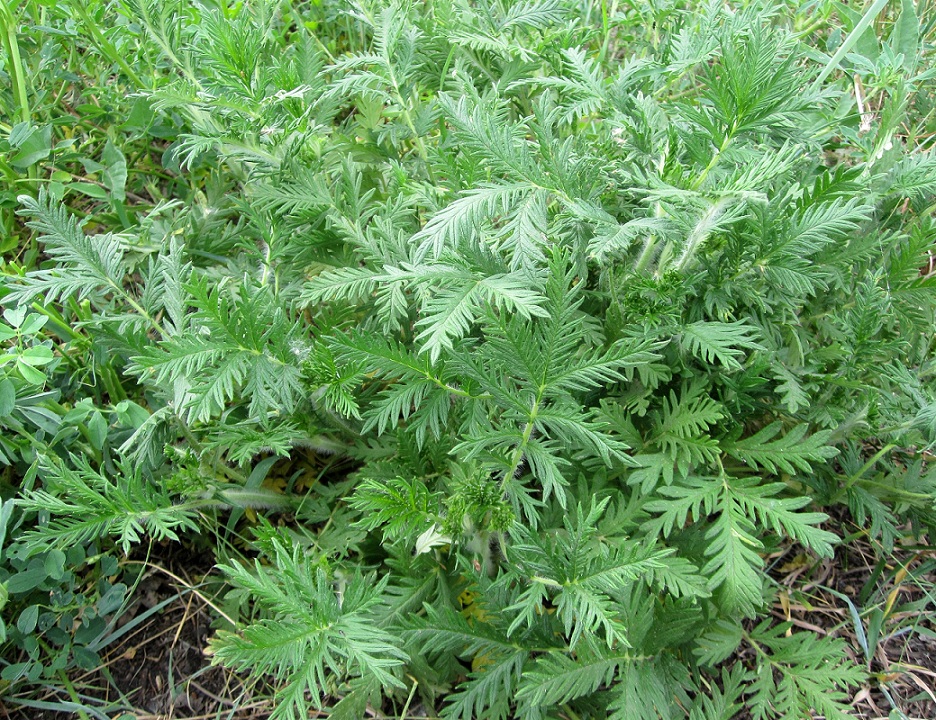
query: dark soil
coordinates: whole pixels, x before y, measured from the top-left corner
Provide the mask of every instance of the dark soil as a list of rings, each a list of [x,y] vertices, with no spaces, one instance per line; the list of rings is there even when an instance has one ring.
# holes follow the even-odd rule
[[[841,548],[834,558],[815,564],[798,555],[794,546],[775,557],[773,577],[788,590],[774,608],[774,616],[780,621],[791,621],[795,628],[842,638],[847,642],[854,660],[869,670],[870,680],[866,686],[857,689],[851,703],[853,716],[865,720],[883,720],[893,717],[909,720],[934,720],[936,713],[936,600],[931,593],[936,584],[936,552],[929,543],[895,548],[891,555],[858,540],[853,540]],[[850,600],[861,622],[861,631],[856,629],[853,611],[843,597]],[[883,616],[878,633],[874,633],[874,613]],[[881,568],[874,565],[881,556],[889,556],[889,563]],[[839,527],[837,532],[842,535],[857,528]],[[860,632],[864,635],[871,657],[864,650]]]
[[[220,706],[232,707],[244,688],[236,685],[230,675],[220,667],[212,666],[203,651],[212,632],[209,608],[190,593],[184,597],[172,582],[155,575],[141,588],[143,596],[138,612],[143,612],[168,597],[177,596],[177,600],[152,618],[138,636],[129,638],[126,643],[109,654],[105,661],[114,663],[109,668],[116,688],[140,710],[158,715],[188,718],[215,712]]]
[[[164,556],[146,563],[144,576],[138,585],[133,604],[120,620],[117,631],[136,621],[140,622],[101,654],[102,666],[96,670],[75,674],[72,681],[86,706],[101,709],[103,717],[148,720],[228,718],[232,720],[257,720],[268,717],[271,707],[268,700],[251,701],[251,688],[228,670],[213,664],[204,651],[216,626],[212,624],[218,614],[209,604],[217,604],[203,585],[214,566],[209,556],[176,547],[171,550],[164,548]],[[32,707],[4,708],[0,703],[0,720],[59,720],[77,715]],[[49,703],[67,702],[70,698],[57,694],[37,700]]]

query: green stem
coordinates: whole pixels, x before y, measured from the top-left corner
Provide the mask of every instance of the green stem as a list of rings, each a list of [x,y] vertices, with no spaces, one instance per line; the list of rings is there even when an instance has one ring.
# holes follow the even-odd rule
[[[806,38],[811,34],[826,24],[828,21],[828,16],[823,16],[813,22],[805,28],[793,34],[798,39],[802,39]]]
[[[6,0],[0,0],[0,32],[2,36],[3,47],[8,60],[8,68],[14,97],[17,103],[17,109],[20,122],[30,122],[31,115],[26,87],[25,75],[20,54],[16,29],[16,20]]]
[[[635,265],[635,273],[639,274],[644,271],[649,263],[658,241],[658,237],[655,233],[648,237],[643,249]]]
[[[814,82],[813,89],[817,90],[829,75],[833,72],[858,41],[862,35],[885,7],[889,0],[876,0],[867,10],[820,73]]]
[[[766,660],[769,665],[776,666],[776,665],[769,653],[766,652],[751,636],[746,630],[742,628],[741,634],[743,638],[755,651],[758,655]]]
[[[109,40],[101,33],[98,22],[92,19],[80,1],[71,5],[72,9],[76,11],[85,27],[90,34],[93,42],[99,51],[112,62],[116,63],[130,80],[139,88],[148,87],[145,83],[127,62],[123,56]]]
[[[609,11],[607,5],[607,0],[602,0],[601,6],[602,18],[602,30],[604,38],[601,49],[599,53],[598,62],[603,63],[607,56],[611,41],[610,28],[610,20],[617,12],[618,4],[618,0],[614,0]]]
[[[204,451],[203,445],[198,438],[194,435],[186,422],[179,415],[175,415],[178,427],[189,446],[200,456]],[[217,471],[231,480],[241,484],[246,484],[247,478],[244,474],[220,461],[219,459],[214,459],[212,463]]]
[[[452,60],[455,54],[456,46],[453,45],[450,49],[440,74],[439,87],[439,91],[444,91],[445,83],[445,79]]]
[[[145,310],[135,298],[123,288],[121,284],[108,277],[103,286],[108,288],[125,302],[138,314],[147,321],[152,328],[158,332],[162,339],[170,338],[170,335],[158,320]],[[69,302],[80,321],[84,313],[86,316],[85,322],[90,322],[90,315],[83,312],[76,302]]]
[[[84,336],[74,330],[56,310],[50,306],[43,305],[37,302],[33,302],[30,306],[36,312],[46,317],[64,334],[72,341],[84,340]]]
[[[710,172],[717,164],[719,159],[729,146],[734,136],[736,130],[734,124],[726,134],[724,139],[707,165],[702,172],[690,186],[691,191],[697,190],[707,177]]]
[[[532,436],[535,420],[537,416],[542,399],[542,395],[545,388],[541,386],[534,401],[528,416],[528,420],[524,427],[520,442],[517,446],[511,459],[511,465],[509,470],[505,472],[499,488],[502,493],[508,481],[514,476],[524,457],[526,448]]]
[[[49,319],[60,337],[71,342],[86,342],[87,338],[72,328],[60,313],[56,311],[53,307],[34,302],[30,306],[33,310]],[[116,371],[110,364],[100,366],[96,372],[100,373],[101,380],[113,404],[127,398]],[[67,354],[63,353],[73,365],[78,366]]]
[[[869,470],[883,457],[897,446],[891,443],[884,446],[876,453],[855,473],[850,476],[846,481],[844,486],[838,494],[837,499],[841,497],[843,493],[848,491]]]
[[[391,64],[388,63],[389,78],[393,87],[396,98],[400,105],[404,120],[413,135],[418,153],[425,166],[429,181],[434,184],[434,176],[429,161],[427,149],[422,138],[418,133],[407,105],[403,98]]]
[[[643,273],[651,260],[659,238],[657,234],[653,233],[647,238],[642,251],[636,262],[634,270],[635,274]],[[662,217],[665,213],[662,204],[656,201],[655,208],[655,217]]]
[[[300,32],[311,38],[332,64],[336,62],[335,58],[328,48],[318,36],[316,32],[308,27],[296,16],[296,24]],[[292,4],[288,2],[284,3],[285,9],[291,11],[292,9]]]
[[[74,711],[81,720],[90,720],[89,715],[80,707],[82,703],[81,699],[69,677],[63,670],[59,670],[57,674],[61,683],[66,690],[73,703],[77,706]],[[46,648],[50,655],[54,652],[51,648]]]
[[[204,88],[195,75],[188,63],[183,63],[171,46],[165,36],[162,28],[157,28],[154,24],[145,3],[141,3],[135,7],[140,13],[137,17],[151,38],[159,47],[170,61],[195,87],[200,93]]]
[[[723,197],[710,208],[698,222],[688,238],[685,247],[676,264],[676,269],[679,273],[684,271],[695,254],[704,243],[718,218],[723,212],[730,199]]]
[[[26,77],[18,42],[16,19],[7,0],[0,0],[0,39],[7,59],[8,71],[11,81],[11,87],[16,104],[16,109],[20,122],[31,123],[31,112],[27,90]],[[38,178],[37,168],[31,164],[27,170],[27,175],[31,182]]]
[[[406,720],[407,714],[414,696],[419,684],[418,680],[411,675],[407,675],[413,682],[413,684],[400,716],[400,720]]]

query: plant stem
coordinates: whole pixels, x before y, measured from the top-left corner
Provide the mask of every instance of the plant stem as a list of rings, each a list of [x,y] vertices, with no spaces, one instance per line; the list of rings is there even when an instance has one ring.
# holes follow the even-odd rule
[[[840,491],[837,496],[839,498],[853,486],[869,470],[881,459],[892,450],[897,447],[895,444],[891,443],[883,447],[876,453],[856,472],[849,477]]]
[[[116,63],[130,80],[139,88],[144,88],[148,86],[127,62],[123,56],[109,40],[103,35],[98,27],[99,23],[90,17],[85,7],[80,2],[72,4],[71,8],[77,12],[99,51],[112,62]]]
[[[18,113],[20,122],[29,122],[31,118],[24,71],[18,43],[15,18],[6,0],[0,0],[0,40],[3,44],[4,51],[8,59],[8,69],[11,80],[13,94],[17,104],[16,109]]]
[[[825,80],[837,67],[858,41],[862,35],[886,6],[889,0],[875,0],[852,30],[832,57],[827,63],[814,82],[813,89],[817,90]]]
[[[720,157],[728,148],[734,136],[736,129],[733,124],[725,136],[720,146],[719,146],[707,165],[702,172],[690,186],[690,190],[697,190],[707,177],[710,172],[717,164]]]
[[[609,11],[607,5],[607,0],[602,0],[602,30],[604,38],[598,59],[598,63],[603,63],[607,56],[611,41],[610,20],[617,12],[618,4],[618,0],[614,0]]]
[[[20,123],[31,123],[31,112],[27,88],[26,76],[18,43],[16,19],[7,0],[0,0],[0,42],[7,58],[8,72],[11,82],[11,87],[16,105],[15,109]],[[38,177],[37,169],[34,164],[27,167],[27,176],[31,182],[29,187],[33,187]],[[33,246],[32,240],[29,247]]]
[[[538,414],[544,388],[540,387],[532,406],[522,433],[521,440],[514,452],[509,470],[505,472],[499,488],[502,493],[508,481],[513,477],[520,465],[524,457],[527,445],[532,436],[535,420]]]

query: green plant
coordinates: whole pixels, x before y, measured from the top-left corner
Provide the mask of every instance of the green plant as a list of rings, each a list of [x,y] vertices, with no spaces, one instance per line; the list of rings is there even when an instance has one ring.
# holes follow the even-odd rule
[[[66,544],[99,543],[121,549],[208,529],[242,624],[219,632],[211,644],[215,661],[277,678],[276,717],[302,717],[308,704],[358,718],[369,704],[409,708],[415,696],[449,718],[565,717],[676,718],[847,716],[849,690],[867,679],[839,638],[815,634],[769,618],[778,586],[765,558],[795,546],[812,560],[834,558],[847,522],[891,550],[898,536],[933,532],[936,477],[927,454],[934,437],[933,353],[934,281],[930,271],[936,167],[925,140],[933,70],[912,2],[887,17],[880,2],[841,31],[828,13],[803,29],[799,5],[789,4],[798,34],[770,4],[624,7],[556,0],[323,3],[307,7],[272,1],[241,5],[137,2],[79,12],[119,13],[114,31],[86,35],[114,73],[133,86],[149,127],[167,127],[162,179],[148,149],[139,151],[149,199],[127,211],[127,154],[108,138],[105,193],[82,221],[53,183],[20,197],[17,211],[45,254],[39,267],[10,269],[4,303],[42,307],[61,333],[55,341],[7,333],[14,397],[42,363],[75,358],[110,383],[93,404],[57,375],[71,407],[61,407],[93,449],[13,428],[27,480],[17,486],[25,554],[52,553]],[[285,494],[263,485],[276,458],[296,463]],[[245,531],[245,508],[281,514]],[[141,66],[129,66],[119,47],[140,47]],[[314,457],[316,474],[297,464]]]

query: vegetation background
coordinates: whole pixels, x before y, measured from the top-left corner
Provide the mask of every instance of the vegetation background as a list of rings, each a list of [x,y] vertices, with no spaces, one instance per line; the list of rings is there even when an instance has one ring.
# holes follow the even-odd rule
[[[0,465],[0,703],[5,717],[396,718],[936,718],[934,355],[936,160],[936,8],[931,0],[720,2],[572,0],[0,1]]]

